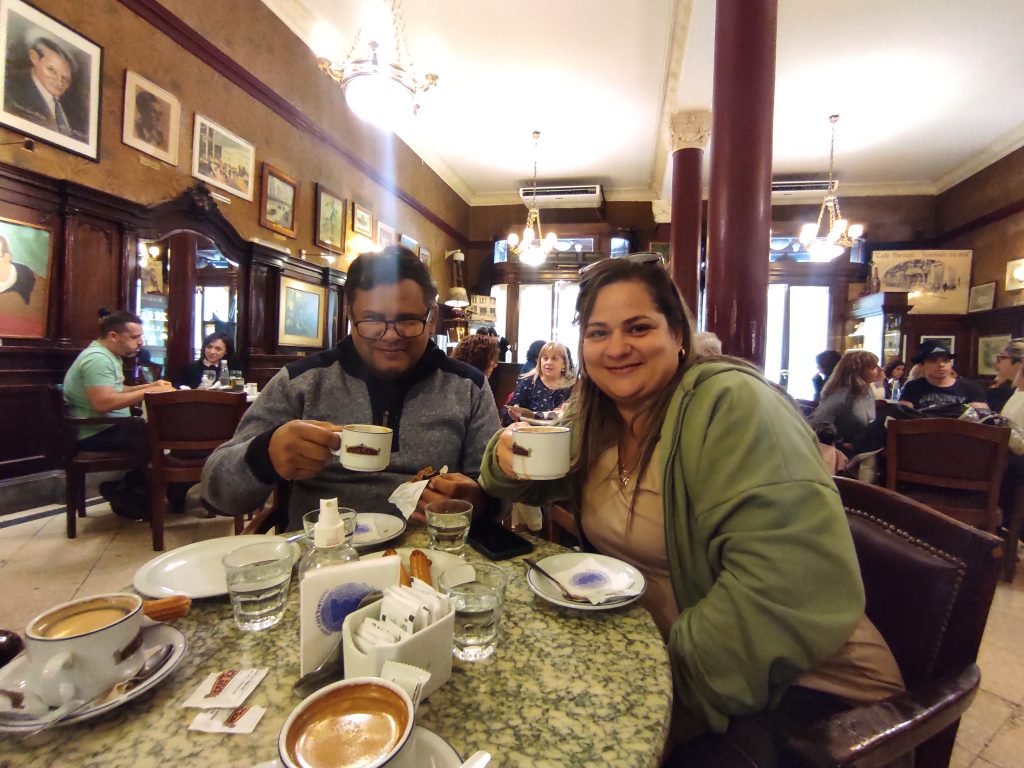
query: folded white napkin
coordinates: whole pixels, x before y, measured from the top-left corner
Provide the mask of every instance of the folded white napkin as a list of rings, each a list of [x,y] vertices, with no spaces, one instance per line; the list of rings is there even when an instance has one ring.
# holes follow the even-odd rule
[[[405,519],[409,518],[415,510],[420,496],[430,481],[430,479],[414,482],[405,482],[399,485],[391,495],[388,500],[399,508]],[[448,468],[446,464],[438,471],[439,476],[447,473]]]
[[[639,594],[641,588],[628,573],[610,569],[594,558],[588,557],[578,562],[571,568],[552,573],[553,577],[569,591],[575,594],[588,599],[592,604],[597,605],[617,597],[627,597]]]

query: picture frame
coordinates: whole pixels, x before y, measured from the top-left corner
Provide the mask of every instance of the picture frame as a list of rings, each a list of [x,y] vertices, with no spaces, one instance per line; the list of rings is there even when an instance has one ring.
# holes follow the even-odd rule
[[[123,143],[173,166],[178,166],[180,118],[180,101],[172,94],[133,71],[127,69],[125,75],[122,139]]]
[[[406,234],[401,234],[399,240],[399,244],[402,246],[407,248],[417,254],[419,245],[418,240],[417,240]]]
[[[980,336],[978,342],[977,376],[991,376],[996,374],[996,357],[1006,346],[1013,337],[1009,334],[999,334],[1001,335]]]
[[[248,201],[253,201],[255,158],[255,149],[253,145],[200,113],[195,113],[192,155],[192,176]]]
[[[996,288],[996,281],[982,284],[971,287],[968,308],[968,313],[990,310],[994,307]]]
[[[377,227],[377,246],[379,250],[395,244],[397,240],[397,234],[395,229],[378,220]]]
[[[972,250],[930,250],[874,251],[871,258],[873,267],[877,272],[882,292],[914,292],[910,314],[933,314],[964,315],[968,312],[970,279],[973,255]]]
[[[670,242],[661,242],[651,241],[648,245],[648,250],[661,256],[665,263],[668,264],[670,259]]]
[[[346,213],[347,205],[344,199],[322,184],[316,183],[315,234],[314,241],[317,246],[336,253],[344,253],[346,236]]]
[[[326,288],[282,275],[280,288],[278,344],[282,346],[323,347],[326,310]]]
[[[295,238],[297,229],[296,220],[299,201],[299,182],[268,163],[264,162],[262,168],[259,222],[261,226],[291,238]]]
[[[919,345],[929,341],[940,343],[948,349],[952,355],[956,353],[955,343],[956,339],[954,335],[921,335],[919,339]]]
[[[353,201],[352,208],[352,229],[353,233],[363,235],[372,240],[374,236],[373,227],[372,212],[367,208],[357,202]]]
[[[50,299],[50,278],[53,267],[53,238],[50,228],[0,217],[0,234],[6,241],[9,251],[0,255],[0,281],[6,281],[14,276],[14,283],[0,293],[0,337],[15,338],[45,338],[47,334],[47,322]]]
[[[21,0],[0,0],[0,39],[4,47],[4,55],[0,61],[0,123],[28,136],[94,161],[99,161],[102,47],[56,19]],[[59,73],[47,90],[55,100],[53,106],[40,92],[31,76],[35,69]]]
[[[418,250],[418,254],[421,262],[429,268],[431,260],[432,255],[430,250],[425,247],[420,246]]]
[[[1010,291],[1024,289],[1024,259],[1015,259],[1007,262],[1006,266],[1005,281],[1005,290]]]

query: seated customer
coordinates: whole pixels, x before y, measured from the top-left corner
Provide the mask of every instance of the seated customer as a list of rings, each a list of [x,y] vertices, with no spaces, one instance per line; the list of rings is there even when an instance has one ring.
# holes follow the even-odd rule
[[[229,370],[239,368],[234,359],[234,349],[230,337],[224,332],[210,334],[203,339],[203,351],[201,357],[183,369],[179,382],[179,386],[186,386],[192,389],[200,389],[204,384],[204,372],[209,371],[213,374],[212,382],[218,382],[221,361],[227,359]]]
[[[1018,339],[1012,339],[996,356],[995,360],[996,376],[986,391],[987,401],[990,409],[994,411],[1001,411],[1016,391],[1014,382],[1024,363],[1024,340]]]
[[[899,402],[918,410],[927,409],[938,409],[945,406],[968,405],[976,407],[988,408],[984,391],[979,385],[957,376],[952,368],[952,360],[955,356],[943,343],[935,341],[927,341],[921,344],[913,361],[921,365],[922,377],[908,381],[901,393]]]
[[[419,499],[418,519],[425,504],[447,498],[469,499],[479,511],[486,498],[475,481],[486,442],[499,427],[495,401],[483,373],[464,363],[451,359],[431,341],[437,320],[437,290],[419,257],[402,246],[390,246],[377,253],[360,255],[349,267],[345,289],[345,302],[353,332],[337,346],[290,363],[271,379],[241,421],[234,437],[214,452],[203,469],[202,495],[206,504],[222,514],[237,515],[260,506],[280,479],[293,481],[289,513],[289,530],[300,530],[302,514],[318,507],[320,498],[340,496],[344,504],[357,510],[400,514],[388,498],[395,489],[425,467],[448,466],[450,474],[433,478]],[[375,424],[393,428],[391,463],[383,472],[365,473],[346,470],[330,450],[340,448],[340,424]]]
[[[499,349],[497,339],[488,334],[478,334],[464,338],[458,345],[452,355],[453,358],[469,364],[482,372],[488,379],[498,364]]]
[[[507,412],[503,419],[503,423],[508,424],[520,420],[524,409],[534,412],[557,410],[569,399],[575,377],[572,369],[571,356],[564,344],[552,341],[543,345],[538,353],[536,366],[533,370],[520,376],[507,405]]]
[[[903,378],[906,371],[906,366],[903,360],[899,359],[894,359],[887,363],[884,368],[885,377],[884,386],[885,399],[896,401],[904,383]]]
[[[484,489],[501,497],[538,505],[570,498],[586,546],[627,561],[643,572],[649,585],[642,599],[665,639],[672,668],[676,706],[670,733],[677,749],[665,765],[725,766],[743,750],[753,749],[763,767],[780,743],[779,717],[790,717],[795,728],[849,707],[850,703],[875,701],[902,690],[902,678],[885,641],[864,615],[864,593],[850,531],[839,495],[823,465],[814,436],[793,406],[748,363],[731,359],[695,360],[691,350],[692,320],[666,269],[651,265],[647,254],[640,263],[628,257],[602,260],[581,273],[577,308],[581,335],[581,375],[566,415],[574,441],[570,474],[561,480],[531,482],[513,472],[511,428],[490,441],[480,479]]]
[[[834,425],[840,447],[852,445],[875,418],[876,412],[876,399],[870,386],[880,380],[882,373],[877,357],[871,352],[857,349],[847,351],[840,360],[822,390],[820,403],[810,416],[810,421],[814,429],[829,423]]]

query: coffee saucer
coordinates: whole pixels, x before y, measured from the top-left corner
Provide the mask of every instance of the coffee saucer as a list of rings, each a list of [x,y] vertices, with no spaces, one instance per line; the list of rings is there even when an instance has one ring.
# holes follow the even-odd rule
[[[399,516],[384,513],[360,512],[356,518],[356,528],[352,540],[353,545],[358,551],[385,543],[399,536],[405,531],[407,523],[405,519]]]
[[[147,656],[168,644],[172,646],[172,653],[162,667],[146,680],[130,690],[111,699],[94,701],[72,716],[53,723],[48,727],[57,727],[76,723],[93,718],[119,707],[140,696],[158,685],[172,673],[181,661],[187,648],[187,637],[177,628],[164,624],[156,624],[143,630],[143,650]],[[0,689],[19,692],[27,690],[25,678],[27,657],[22,654],[0,669]],[[0,732],[30,732],[38,730],[46,721],[20,720],[16,723],[0,723]],[[9,709],[10,703],[7,697],[0,696],[0,708]]]
[[[412,750],[417,768],[458,768],[462,764],[462,760],[456,751],[445,739],[428,729],[420,726],[414,726],[411,738],[412,742],[407,749]],[[278,758],[258,764],[252,768],[284,768],[284,764]]]

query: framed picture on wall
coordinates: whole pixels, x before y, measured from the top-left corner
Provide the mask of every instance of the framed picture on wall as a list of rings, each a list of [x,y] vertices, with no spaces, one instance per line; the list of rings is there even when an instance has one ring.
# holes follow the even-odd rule
[[[1010,291],[1024,289],[1024,259],[1015,259],[1007,262],[1006,266],[1005,283],[1005,290]]]
[[[124,109],[122,139],[123,143],[174,166],[178,166],[178,155],[180,116],[180,102],[176,97],[134,72],[127,70],[125,78]]]
[[[102,60],[101,47],[55,19],[21,0],[0,0],[0,35],[4,48],[0,76],[0,123],[27,135],[95,161],[99,159],[100,103]],[[45,97],[36,84],[37,79],[46,93]]]
[[[978,338],[978,349],[977,372],[979,376],[996,375],[996,357],[1012,339],[1009,334],[1000,335],[982,336]]]
[[[357,234],[360,234],[372,239],[374,235],[372,223],[372,214],[370,210],[357,202],[353,202],[353,210],[352,231]]]
[[[377,227],[377,248],[382,249],[396,243],[397,235],[395,229],[384,224],[378,220]]]
[[[419,249],[419,257],[422,263],[426,265],[429,269],[432,254],[430,250],[426,248],[421,246]]]
[[[407,234],[402,234],[399,241],[400,245],[404,246],[415,253],[418,251],[418,241]]]
[[[996,285],[995,280],[988,283],[972,286],[970,290],[970,295],[968,308],[968,312],[975,312],[993,309],[995,299]]]
[[[316,203],[315,244],[320,247],[338,253],[343,253],[345,245],[345,226],[346,204],[345,200],[318,182],[316,188]]]
[[[667,265],[670,258],[670,244],[667,242],[658,242],[650,241],[647,249],[651,252],[659,254],[664,260]]]
[[[296,215],[299,197],[299,184],[297,180],[285,174],[264,161],[262,169],[260,206],[260,225],[283,235],[296,238]]]
[[[955,343],[955,336],[949,335],[920,335],[919,344],[923,344],[930,341],[944,346],[952,354],[956,354]]]
[[[51,233],[49,229],[12,220],[0,219],[0,249],[0,285],[8,286],[0,290],[0,337],[29,338],[42,338],[46,336],[46,324],[49,305],[50,277],[52,270]]]
[[[254,146],[201,114],[196,113],[195,120],[193,142],[192,175],[216,187],[249,201],[253,200],[255,157]]]
[[[324,287],[287,277],[281,277],[278,344],[288,346],[323,347],[326,310],[326,291]]]

